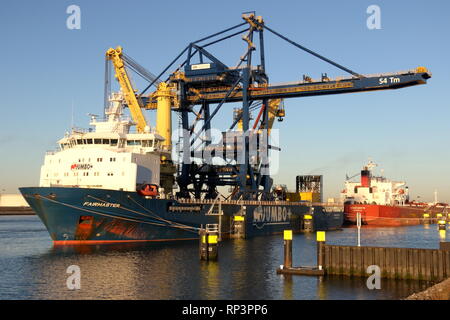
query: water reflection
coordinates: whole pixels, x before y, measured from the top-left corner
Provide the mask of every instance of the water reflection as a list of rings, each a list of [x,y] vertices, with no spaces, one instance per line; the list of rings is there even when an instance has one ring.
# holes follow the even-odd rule
[[[221,283],[219,265],[218,261],[202,261],[201,263],[200,272],[201,276],[200,283],[200,288],[205,299],[211,299],[213,300],[220,299],[220,291]]]
[[[323,276],[319,276],[318,278],[317,276],[317,298],[322,300],[326,300],[328,299],[326,283],[325,284],[325,279]]]
[[[293,278],[292,280],[293,276],[291,275],[281,275],[281,277],[284,281],[283,286],[283,299],[288,300],[290,300],[294,299],[294,295],[293,290],[294,292]]]
[[[116,244],[73,246],[52,246],[45,229],[37,218],[23,217],[5,220],[0,219],[0,299],[392,299],[403,298],[412,293],[424,289],[428,283],[413,281],[382,280],[382,290],[369,290],[366,285],[366,278],[353,278],[333,276],[322,277],[288,276],[277,275],[275,270],[283,261],[283,241],[280,235],[243,240],[224,241],[220,243],[218,262],[199,261],[197,241],[161,243]],[[439,241],[446,237],[446,232],[438,232],[436,226],[368,229],[362,230],[362,245],[435,248],[439,247]],[[315,234],[295,234],[293,241],[293,266],[316,265],[316,249]],[[356,243],[356,229],[346,229],[327,233],[327,242],[346,245]],[[81,290],[69,291],[66,286],[67,268],[71,265],[78,265],[81,269]]]
[[[446,239],[446,230],[439,230],[439,236],[441,241],[445,241]]]

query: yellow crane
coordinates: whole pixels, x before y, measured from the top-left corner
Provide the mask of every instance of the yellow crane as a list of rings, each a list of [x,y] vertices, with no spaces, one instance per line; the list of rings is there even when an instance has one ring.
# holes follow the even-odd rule
[[[130,78],[127,73],[123,59],[122,47],[119,46],[115,49],[111,48],[107,50],[106,55],[106,59],[111,61],[114,67],[115,71],[115,76],[119,83],[123,93],[125,101],[128,106],[130,110],[131,115],[136,124],[137,130],[140,133],[142,133],[149,129],[146,120],[141,109],[141,106],[136,96],[136,91],[133,87]]]
[[[138,133],[142,133],[149,129],[146,120],[142,111],[144,105],[140,99],[136,95],[137,90],[133,86],[126,69],[126,63],[131,64],[145,77],[157,83],[157,90],[151,95],[156,101],[157,116],[156,123],[156,132],[165,139],[162,144],[163,150],[170,154],[171,148],[171,108],[173,104],[174,95],[171,86],[164,82],[157,81],[155,76],[145,70],[129,57],[124,56],[122,47],[119,46],[115,49],[111,48],[106,51],[106,59],[112,62],[115,70],[115,76],[119,83],[132,117],[136,125]],[[165,155],[163,159],[167,158]]]
[[[162,146],[160,173],[160,186],[168,193],[172,192],[174,181],[174,174],[176,170],[171,160],[171,108],[173,104],[173,95],[172,87],[165,82],[158,81],[156,77],[141,67],[132,59],[124,54],[122,47],[119,46],[115,49],[111,48],[106,51],[106,59],[112,62],[115,72],[115,77],[118,81],[131,114],[133,120],[136,124],[137,130],[140,133],[149,132],[149,127],[142,111],[144,105],[140,99],[136,95],[137,90],[133,86],[126,69],[126,65],[132,67],[132,69],[145,78],[157,84],[157,90],[152,94],[152,98],[156,100],[157,117],[156,124],[156,132],[164,138]]]

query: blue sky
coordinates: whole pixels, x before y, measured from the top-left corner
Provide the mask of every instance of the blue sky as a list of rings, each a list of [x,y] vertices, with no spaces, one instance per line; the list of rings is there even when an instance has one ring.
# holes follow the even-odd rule
[[[87,113],[102,113],[103,100],[104,54],[109,47],[123,46],[126,53],[154,73],[159,73],[189,42],[241,22],[241,12],[252,10],[263,16],[267,25],[290,38],[360,73],[376,73],[411,69],[425,65],[433,74],[427,85],[391,91],[293,99],[285,101],[287,117],[282,123],[276,123],[281,139],[281,169],[275,180],[292,188],[297,174],[323,174],[325,181],[325,197],[337,196],[343,185],[345,174],[356,174],[369,157],[379,164],[387,177],[408,181],[412,197],[432,201],[434,190],[438,190],[440,200],[450,201],[449,99],[450,87],[450,67],[448,33],[450,29],[449,1],[338,1],[106,1],[13,1],[5,0],[0,13],[1,67],[4,76],[0,78],[2,124],[0,128],[0,192],[16,193],[19,186],[37,185],[45,151],[54,148],[56,142],[70,127],[73,101],[75,125],[84,127],[88,125]],[[343,75],[341,71],[304,53],[266,32],[266,63],[271,82],[295,81],[307,73],[316,79],[324,71],[330,76]],[[244,41],[237,39],[226,45],[211,47],[211,51],[232,66],[244,51]],[[71,3],[81,7],[81,30],[66,29],[66,9]],[[381,8],[381,30],[368,30],[366,8],[373,3]],[[233,105],[229,104],[218,117],[218,122],[231,122]],[[146,117],[154,122],[155,113],[148,112]]]

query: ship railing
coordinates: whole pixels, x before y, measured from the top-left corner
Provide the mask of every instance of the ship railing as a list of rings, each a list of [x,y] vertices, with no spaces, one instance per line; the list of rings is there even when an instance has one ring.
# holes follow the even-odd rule
[[[206,230],[209,232],[219,232],[219,228],[218,224],[206,224]]]
[[[185,199],[181,198],[177,200],[181,203],[204,204],[212,204],[211,211],[215,204],[236,205],[256,205],[254,206],[263,205],[289,205],[296,206],[294,205],[311,206],[334,207],[342,207],[344,204],[334,203],[312,203],[308,201],[301,201],[297,202],[276,200],[272,201],[247,200],[232,200],[226,199],[222,200],[212,199]]]
[[[417,70],[415,69],[408,69],[410,70],[405,70],[394,72],[381,73],[369,74],[364,74],[365,77],[385,77],[392,76],[409,74],[413,74],[417,73]]]
[[[108,116],[104,116],[102,117],[95,117],[95,121],[91,121],[94,122],[107,122],[109,121],[109,117]],[[118,119],[118,121],[124,121],[128,122],[133,120],[132,119],[130,116],[124,115],[125,116],[120,116]]]
[[[130,128],[128,133],[132,134],[136,134],[139,133],[136,127],[132,127]],[[149,133],[153,133],[153,134],[157,133],[156,128],[152,127],[151,126],[148,132]]]
[[[82,134],[92,132],[92,128],[86,128],[76,127],[72,127],[71,130],[72,134],[78,134],[76,133]]]

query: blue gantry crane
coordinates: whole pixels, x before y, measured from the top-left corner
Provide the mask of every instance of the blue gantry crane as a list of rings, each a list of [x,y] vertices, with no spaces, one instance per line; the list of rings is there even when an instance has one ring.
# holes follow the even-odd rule
[[[261,156],[256,163],[251,161],[249,151],[251,134],[242,134],[243,143],[241,148],[242,162],[236,159],[239,147],[233,144],[233,151],[212,144],[209,134],[213,120],[225,103],[242,103],[229,129],[233,131],[238,123],[242,132],[258,133],[258,129],[270,128],[275,114],[281,119],[285,116],[282,99],[403,88],[426,83],[431,75],[425,67],[420,67],[404,72],[363,75],[341,65],[289,39],[266,25],[261,17],[251,12],[242,14],[244,22],[190,43],[154,80],[137,96],[145,109],[158,109],[158,102],[163,96],[169,102],[172,110],[180,114],[182,127],[184,129],[182,162],[177,179],[179,187],[178,197],[217,198],[217,186],[233,186],[234,190],[231,197],[243,199],[270,199],[272,180],[267,173],[269,164],[262,161]],[[266,30],[302,50],[346,72],[348,76],[332,79],[324,72],[317,81],[306,75],[301,79],[287,84],[271,84],[266,71],[266,61],[264,51],[264,34]],[[247,45],[236,66],[228,66],[209,51],[209,46],[240,35]],[[219,156],[226,160],[227,164],[197,163],[192,159],[202,153],[196,152],[200,148],[207,151],[213,156]],[[158,87],[164,89],[164,95],[160,89],[148,94],[145,93],[186,53],[186,57],[181,63]],[[260,111],[252,129],[251,125],[250,111],[258,107]],[[278,149],[269,145],[267,134],[262,137],[268,148],[259,151],[267,156],[270,148]],[[258,65],[253,64],[258,57],[252,56],[259,50]],[[167,141],[169,150],[172,144]],[[256,41],[259,45],[257,51]]]

